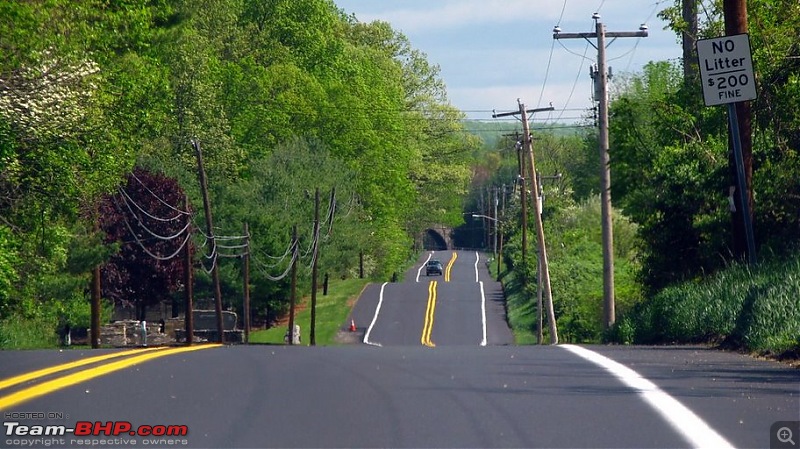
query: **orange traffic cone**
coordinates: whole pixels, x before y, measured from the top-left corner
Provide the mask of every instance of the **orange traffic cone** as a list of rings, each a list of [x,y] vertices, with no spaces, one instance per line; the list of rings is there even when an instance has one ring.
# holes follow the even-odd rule
[[[351,319],[350,329],[349,327],[350,332],[355,332],[357,329],[353,319]]]

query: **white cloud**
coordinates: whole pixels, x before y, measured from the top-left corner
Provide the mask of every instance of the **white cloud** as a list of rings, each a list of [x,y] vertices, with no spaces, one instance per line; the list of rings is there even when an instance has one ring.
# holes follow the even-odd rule
[[[430,62],[440,66],[442,78],[446,84],[450,101],[455,107],[468,112],[469,118],[490,119],[492,108],[507,110],[516,106],[516,99],[520,98],[531,107],[546,106],[551,100],[557,109],[578,109],[565,112],[562,117],[578,117],[582,110],[592,107],[591,94],[592,86],[588,66],[596,61],[596,49],[581,39],[553,41],[551,28],[558,23],[565,32],[594,31],[594,22],[590,16],[600,7],[603,22],[609,31],[634,31],[643,21],[650,24],[650,36],[644,39],[619,39],[609,44],[607,55],[609,63],[617,74],[624,71],[639,72],[647,61],[680,58],[680,47],[671,31],[663,30],[664,24],[654,14],[673,4],[672,0],[397,0],[334,0],[346,10],[355,11],[360,21],[384,20],[408,36],[414,47],[426,53]]]
[[[411,0],[389,4],[373,1],[360,3],[361,7],[368,10],[357,13],[358,19],[363,22],[377,20],[388,21],[397,29],[405,33],[420,33],[472,27],[476,25],[492,24],[493,25],[525,22],[541,24],[546,23],[548,28],[559,23],[579,27],[576,31],[589,31],[592,26],[592,13],[599,11],[604,22],[612,27],[636,28],[641,23],[658,21],[655,14],[671,4],[663,0],[605,0],[564,2],[556,0],[449,0],[433,2],[429,0]],[[513,39],[513,33],[520,30],[511,28],[509,32],[509,39]],[[339,3],[347,4],[357,0],[348,0]]]
[[[549,0],[532,2],[528,0],[458,0],[442,2],[433,5],[429,2],[416,6],[394,9],[389,9],[380,13],[362,13],[357,15],[360,21],[367,22],[378,20],[390,22],[395,28],[405,33],[466,27],[478,24],[490,23],[494,24],[513,23],[527,18],[539,20],[546,19],[552,21],[558,20],[562,6],[560,2]]]

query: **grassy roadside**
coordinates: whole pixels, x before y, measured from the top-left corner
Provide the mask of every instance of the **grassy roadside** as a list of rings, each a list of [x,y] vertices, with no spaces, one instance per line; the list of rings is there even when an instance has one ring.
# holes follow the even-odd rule
[[[524,294],[521,282],[516,278],[514,272],[509,270],[503,259],[501,257],[500,270],[500,281],[502,282],[504,295],[506,299],[506,309],[507,319],[517,345],[527,345],[536,344],[536,312],[535,303],[526,298]],[[498,271],[497,260],[490,257],[487,265],[490,273],[493,279],[498,279]]]
[[[620,315],[614,328],[605,334],[605,343],[658,345],[709,344],[728,349],[775,356],[779,359],[798,360],[800,352],[800,255],[761,262],[759,266],[736,265],[706,278],[669,287]],[[536,316],[535,299],[525,292],[515,272],[502,265],[500,274],[506,298],[507,316],[517,344],[536,344]],[[490,264],[490,272],[496,277],[496,265]],[[547,340],[547,326],[544,331]]]
[[[737,264],[706,278],[677,285],[666,288],[619,319],[609,338],[614,342],[631,344],[665,344],[702,343],[719,344],[725,348],[765,354],[799,353],[800,346],[800,255],[764,260],[757,266]]]
[[[321,290],[318,294],[316,340],[317,345],[329,345],[336,344],[336,336],[339,329],[345,322],[355,301],[365,286],[370,282],[366,279],[358,279],[336,280],[332,279],[329,283],[328,295],[323,296]],[[0,350],[17,349],[39,349],[59,347],[58,339],[53,330],[56,325],[56,320],[49,317],[22,319],[18,317],[12,317],[0,321]],[[310,340],[310,296],[302,299],[296,315],[296,322],[301,326],[302,344],[308,344]],[[250,341],[254,343],[271,343],[282,344],[286,326],[282,325],[271,329],[251,332]],[[71,346],[70,349],[81,349],[89,346]]]
[[[12,316],[0,321],[0,349],[5,350],[9,349],[20,350],[51,348],[58,347],[58,338],[54,331],[57,323],[54,319],[49,319],[45,317],[38,317],[26,319],[22,317]]]
[[[321,290],[317,296],[316,323],[316,345],[336,345],[336,336],[338,331],[345,322],[352,308],[353,304],[369,281],[368,279],[357,279],[330,280],[329,284],[328,295],[323,296]],[[296,310],[295,321],[301,328],[301,341],[304,346],[310,343],[310,297],[303,297]],[[287,325],[282,325],[265,330],[250,332],[250,343],[275,344],[283,344]]]

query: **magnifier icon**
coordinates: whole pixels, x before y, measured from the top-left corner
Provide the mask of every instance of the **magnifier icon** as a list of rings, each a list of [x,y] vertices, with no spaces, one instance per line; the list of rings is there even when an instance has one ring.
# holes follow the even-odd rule
[[[797,445],[796,444],[793,439],[793,434],[791,429],[787,427],[782,427],[777,430],[776,436],[778,440],[782,443],[789,443],[793,445]]]

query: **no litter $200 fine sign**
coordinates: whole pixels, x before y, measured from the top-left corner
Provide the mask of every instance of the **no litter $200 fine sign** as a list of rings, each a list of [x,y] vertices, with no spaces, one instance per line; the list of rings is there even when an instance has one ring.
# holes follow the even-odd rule
[[[698,40],[697,46],[705,106],[711,106],[755,99],[757,95],[748,34],[740,34],[710,39]]]

